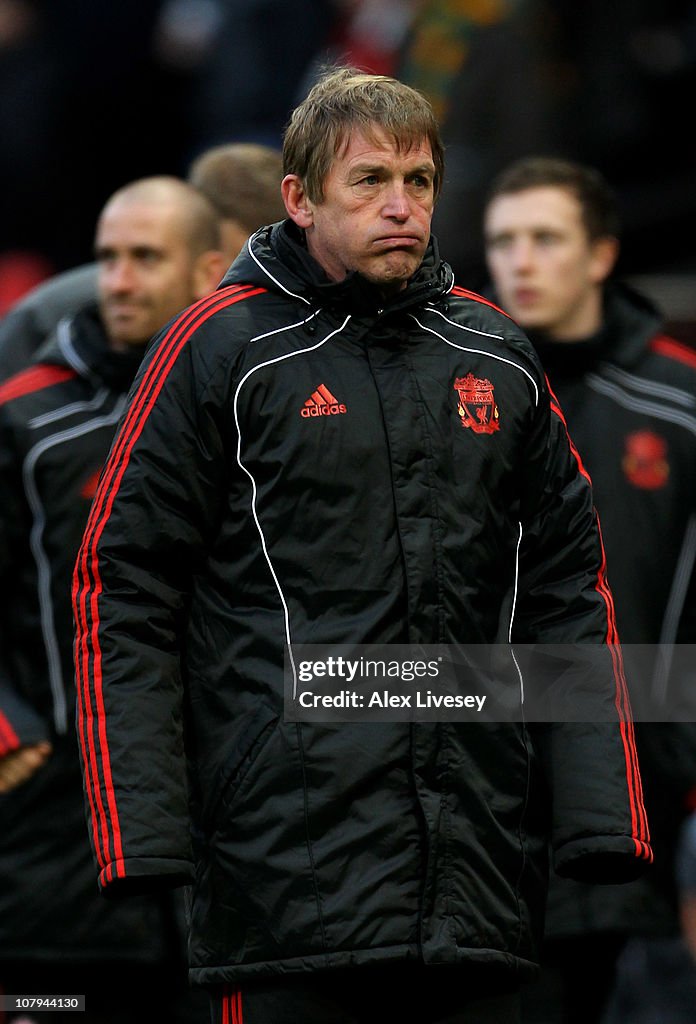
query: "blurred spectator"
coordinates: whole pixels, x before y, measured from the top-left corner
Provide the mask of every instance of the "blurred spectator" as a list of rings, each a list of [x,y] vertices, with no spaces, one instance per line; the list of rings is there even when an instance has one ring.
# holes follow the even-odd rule
[[[154,39],[154,51],[160,62],[164,65],[183,72],[189,71],[198,72],[204,65],[215,44],[215,37],[223,21],[221,0],[164,0],[155,28]]]
[[[208,197],[220,216],[221,244],[230,265],[238,254],[247,238],[261,226],[285,219],[286,213],[281,194],[280,183],[282,179],[282,158],[280,150],[254,143],[230,143],[213,147],[198,156],[188,170],[188,180]]]
[[[0,990],[11,993],[86,994],[89,1024],[152,1024],[152,1020],[197,1024],[203,1003],[186,987],[182,894],[139,897],[117,906],[100,898],[93,879],[74,721],[75,692],[70,577],[98,477],[147,342],[176,312],[214,289],[224,270],[215,210],[198,190],[174,177],[137,180],[118,191],[107,203],[97,224],[98,301],[63,320],[31,366],[0,385],[0,778]],[[83,1020],[79,1013],[62,1015],[64,1020]],[[30,1014],[38,1020],[52,1019],[52,1014]]]
[[[285,213],[281,198],[282,159],[279,150],[254,144],[232,143],[213,148],[201,154],[189,168],[188,178],[212,203],[219,215],[222,251],[227,265],[233,261],[246,238],[260,226],[283,218]],[[96,268],[94,264],[87,264],[56,276],[30,292],[23,301],[15,305],[0,324],[0,380],[23,368],[41,343],[55,327],[62,316],[73,312],[96,296]]]
[[[60,270],[88,259],[92,224],[105,198],[123,181],[164,170],[179,174],[202,149],[228,141],[259,141],[277,147],[290,109],[314,80],[318,65],[332,60],[396,75],[426,93],[441,116],[448,153],[448,185],[433,225],[458,275],[476,287],[485,282],[485,267],[476,243],[478,215],[487,182],[513,158],[544,150],[597,165],[617,186],[624,224],[626,270],[632,273],[695,269],[688,227],[696,228],[696,139],[683,131],[682,102],[696,87],[696,7],[687,0],[624,0],[578,4],[563,0],[303,0],[291,7],[277,0],[106,0],[0,0],[0,223],[4,228],[0,247],[39,250]]]
[[[336,0],[337,19],[329,36],[326,50],[319,55],[321,59],[331,60],[376,74],[395,75],[400,52],[422,0]]]
[[[325,45],[338,16],[333,0],[296,0],[291,5],[282,0],[217,0],[216,29],[214,38],[207,48],[206,59],[194,84],[191,106],[191,151],[194,155],[204,148],[227,141],[251,141],[279,148],[285,123],[302,90],[305,76],[312,61]]]
[[[610,582],[630,682],[631,658],[639,658],[640,679],[650,679],[650,659],[655,658],[653,684],[669,696],[675,685],[693,686],[694,680],[662,678],[657,648],[668,656],[670,645],[694,641],[696,614],[696,352],[664,334],[660,313],[644,298],[612,276],[619,250],[619,226],[614,195],[602,176],[592,168],[562,160],[534,156],[511,164],[492,183],[484,214],[486,256],[498,303],[521,325],[535,345],[567,421],[570,434],[590,475],[602,526]],[[613,984],[616,959],[629,935],[677,936],[679,928],[673,858],[687,795],[696,782],[696,735],[693,723],[638,721],[636,734],[656,861],[640,881],[623,886],[585,886],[553,877],[549,895],[542,981],[527,992],[524,1024],[592,1023],[598,1020]],[[634,691],[632,701],[640,707],[641,693]]]
[[[485,283],[485,265],[477,245],[480,210],[489,180],[514,159],[542,151],[596,165],[616,186],[625,231],[624,269],[631,272],[695,268],[690,237],[696,227],[696,139],[683,132],[683,101],[696,87],[696,6],[683,0],[622,0],[609,4],[595,0],[582,4],[557,0],[422,0],[396,66],[399,77],[427,94],[441,118],[448,152],[448,183],[433,226],[458,275],[481,288]]]
[[[398,77],[428,95],[440,120],[447,151],[447,183],[433,220],[434,231],[458,278],[471,282],[474,288],[484,283],[479,234],[480,210],[490,178],[511,159],[544,148],[551,136],[554,96],[550,91],[547,65],[549,57],[548,3],[539,0],[422,0],[397,64]]]

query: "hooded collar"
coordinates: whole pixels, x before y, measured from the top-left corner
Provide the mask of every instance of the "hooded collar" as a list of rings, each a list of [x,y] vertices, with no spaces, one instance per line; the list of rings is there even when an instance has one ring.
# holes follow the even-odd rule
[[[69,366],[82,377],[89,379],[96,385],[104,385],[115,391],[122,392],[128,391],[140,366],[145,350],[145,346],[132,347],[122,352],[115,352],[109,345],[105,330],[96,304],[89,304],[72,315],[61,320],[54,332],[36,354],[35,361]]]
[[[221,287],[236,283],[252,283],[269,289],[283,292],[305,303],[311,308],[329,308],[359,316],[370,316],[399,310],[428,301],[433,301],[453,286],[453,275],[449,266],[440,259],[436,240],[432,235],[420,267],[403,290],[386,300],[380,289],[358,272],[353,272],[340,282],[333,282],[308,252],[302,231],[290,219],[261,229],[253,235],[224,278]]]
[[[615,281],[605,285],[604,296],[603,323],[599,330],[590,336],[572,342],[564,343],[552,341],[541,331],[531,331],[527,332],[545,368],[559,377],[575,377],[591,370],[601,361],[609,362],[628,370],[634,367],[645,351],[650,341],[662,327],[662,317],[652,302],[624,283]]]

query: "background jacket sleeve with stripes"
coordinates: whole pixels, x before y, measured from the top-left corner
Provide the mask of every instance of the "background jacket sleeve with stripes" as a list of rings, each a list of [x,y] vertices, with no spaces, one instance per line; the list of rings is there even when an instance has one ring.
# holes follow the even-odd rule
[[[551,793],[553,862],[557,873],[585,881],[624,881],[652,859],[629,697],[611,592],[606,576],[606,560],[589,477],[567,431],[564,415],[551,391],[545,391],[529,444],[539,452],[526,463],[538,470],[525,476],[527,521],[523,525],[520,553],[519,599],[511,638],[523,644],[543,645],[544,649],[530,655],[527,676],[527,694],[532,720],[530,727],[543,763]],[[572,686],[573,709],[568,721],[533,722],[534,707],[543,707],[541,681],[548,676],[552,687]],[[615,836],[598,839],[594,833],[601,804],[613,807]],[[565,644],[568,620],[576,622],[574,644]],[[613,689],[598,688],[597,680],[614,679]],[[569,668],[566,680],[560,668],[566,649]],[[587,722],[578,710],[583,699],[587,702]]]

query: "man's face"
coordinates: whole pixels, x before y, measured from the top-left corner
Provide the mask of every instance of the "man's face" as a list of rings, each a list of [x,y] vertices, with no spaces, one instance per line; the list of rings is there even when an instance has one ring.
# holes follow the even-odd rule
[[[131,198],[107,204],[98,223],[95,245],[98,264],[98,288],[100,312],[112,346],[122,350],[129,346],[145,345],[174,315],[194,301],[194,259],[186,243],[180,213],[168,202],[153,203]]]
[[[606,240],[592,243],[582,221],[580,203],[568,189],[555,186],[543,186],[498,196],[491,201],[485,213],[484,226],[487,264],[500,304],[524,329],[542,330],[559,340],[571,340],[593,332],[600,326],[596,321],[601,307],[601,285],[612,264],[606,257]]]
[[[434,203],[434,166],[430,144],[425,140],[407,151],[399,152],[391,139],[378,128],[372,140],[358,131],[353,132],[344,148],[338,151],[324,185],[324,197],[320,203],[308,203],[311,221],[306,230],[308,249],[332,280],[340,281],[353,271],[358,271],[370,281],[388,292],[400,290],[419,267],[428,244]]]

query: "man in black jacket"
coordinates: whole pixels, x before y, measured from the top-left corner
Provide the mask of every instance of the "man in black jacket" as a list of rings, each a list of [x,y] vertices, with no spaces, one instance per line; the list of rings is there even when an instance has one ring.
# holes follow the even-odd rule
[[[100,899],[91,872],[75,731],[70,586],[74,560],[99,475],[147,341],[177,312],[214,289],[224,270],[216,211],[194,187],[173,177],[154,177],[132,182],[110,197],[100,216],[95,235],[99,300],[62,321],[29,367],[0,385],[0,857],[0,984],[8,993],[86,994],[88,1019],[95,1022],[148,1021],[162,1017],[194,1023],[185,982],[181,924],[173,901],[157,896],[112,907]]]
[[[612,608],[589,483],[578,466],[532,346],[511,320],[489,303],[457,286],[429,230],[444,171],[443,148],[431,108],[419,93],[390,78],[342,69],[325,73],[295,110],[285,135],[282,191],[288,218],[255,233],[214,294],[189,309],[159,335],[143,363],[93,503],[74,573],[79,734],[89,821],[100,886],[114,898],[153,887],[193,884],[189,957],[191,982],[212,988],[214,1022],[516,1021],[519,984],[535,973],[549,834],[557,870],[572,876],[620,880],[637,875],[652,857]],[[612,719],[588,724],[436,721],[308,721],[297,714],[299,686],[307,681],[304,644],[340,651],[362,645],[508,648],[509,642],[588,645],[596,654],[600,695]],[[515,676],[506,695],[520,710],[521,680]]]
[[[680,650],[673,645],[693,642],[696,635],[696,588],[693,571],[696,554],[696,352],[665,334],[660,315],[648,300],[614,278],[619,228],[615,197],[605,180],[595,169],[557,158],[529,157],[509,165],[492,184],[484,215],[486,255],[497,299],[532,339],[568,423],[570,433],[589,472],[601,521],[620,638],[629,661],[641,669],[634,704],[639,707],[648,695],[663,698],[665,718],[678,703],[670,690],[677,682],[692,688],[692,667],[680,660],[681,672],[668,672]],[[636,727],[656,862],[636,884],[617,887],[584,886],[553,878],[548,909],[546,967],[541,985],[528,991],[526,1020],[547,1023],[598,1021],[613,983],[616,959],[628,935],[673,936],[679,929],[672,862],[677,833],[686,809],[686,796],[696,783],[696,741],[692,724],[642,721]]]

